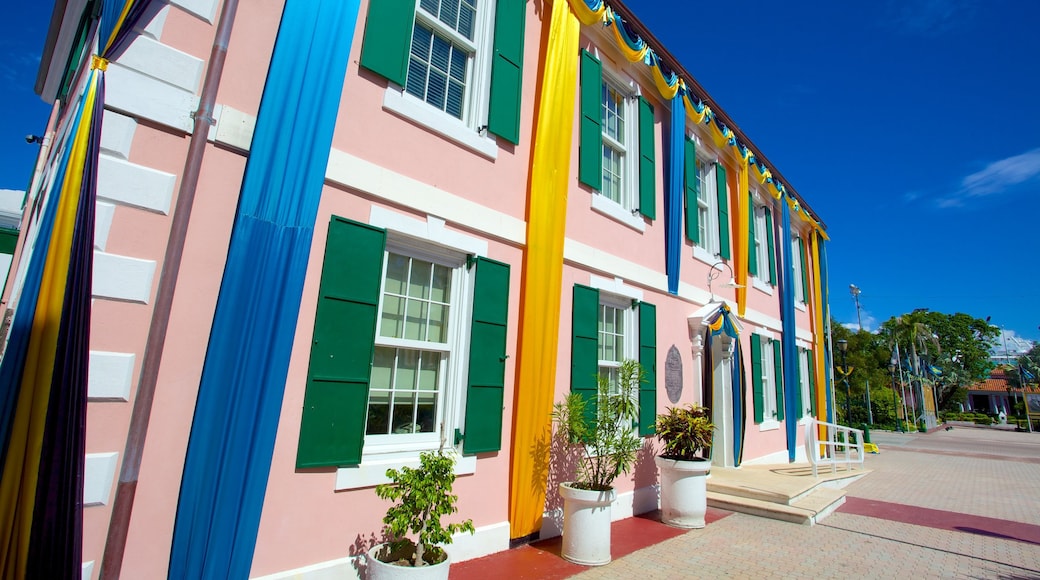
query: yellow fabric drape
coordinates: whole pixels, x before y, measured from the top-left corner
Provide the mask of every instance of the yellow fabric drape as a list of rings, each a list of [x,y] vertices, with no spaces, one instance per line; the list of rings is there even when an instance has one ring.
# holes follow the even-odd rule
[[[654,57],[652,67],[653,77],[658,90],[662,97],[667,101],[673,100],[679,89],[678,77],[673,77],[674,81],[671,85],[664,76],[660,66],[660,62]]]
[[[606,5],[601,0],[596,8],[590,8],[584,0],[569,0],[569,4],[574,13],[583,25],[589,26],[602,23],[606,14]]]
[[[540,530],[545,501],[551,413],[556,376],[566,210],[578,70],[579,22],[564,0],[554,0],[552,7],[547,44],[544,48],[545,62],[537,107],[528,198],[527,244],[524,259],[515,401],[509,512],[511,539],[527,536]]]
[[[736,287],[737,315],[744,318],[747,304],[747,292],[750,243],[749,238],[749,214],[751,207],[749,195],[749,166],[748,158],[749,152],[745,151],[738,162],[736,217],[733,254],[734,258],[734,271],[736,283],[741,286]]]
[[[812,268],[812,300],[810,312],[813,316],[814,342],[813,350],[816,391],[813,395],[816,399],[817,418],[822,421],[827,421],[826,386],[826,360],[825,356],[826,336],[825,322],[826,318],[826,305],[823,300],[820,266],[821,259],[819,231],[814,229],[810,237]],[[821,431],[820,436],[825,436]]]
[[[642,48],[636,50],[632,49],[627,43],[620,28],[621,26],[620,17],[615,14],[608,14],[608,21],[613,32],[617,47],[628,61],[633,63],[642,62],[647,54],[648,47],[644,41]]]
[[[689,118],[696,124],[700,124],[705,122],[706,117],[710,114],[711,110],[708,106],[703,106],[700,112],[697,112],[697,108],[690,98],[689,93],[685,91],[685,82],[680,78],[679,83],[684,89],[683,99],[685,104],[685,109]]]
[[[82,116],[73,140],[64,180],[60,187],[60,197],[47,255],[11,431],[11,436],[0,482],[0,576],[7,578],[25,578],[43,441],[43,434],[48,408],[72,242],[97,88],[98,71],[92,71],[88,84]]]

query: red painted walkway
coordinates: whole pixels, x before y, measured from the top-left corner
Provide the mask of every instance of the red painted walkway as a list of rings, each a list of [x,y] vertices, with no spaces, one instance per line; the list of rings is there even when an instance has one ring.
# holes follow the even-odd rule
[[[481,580],[491,577],[506,577],[520,579],[558,580],[570,577],[589,568],[564,560],[560,555],[562,541],[560,537],[556,537],[476,559],[452,564],[449,577],[453,580]],[[611,555],[614,560],[644,548],[691,531],[665,525],[660,522],[660,512],[656,511],[613,522],[611,530]],[[708,525],[731,514],[730,512],[709,507],[705,516]]]
[[[922,526],[1020,541],[1040,546],[1040,526],[1031,524],[915,506],[847,496],[845,504],[838,508],[838,512],[871,517]]]

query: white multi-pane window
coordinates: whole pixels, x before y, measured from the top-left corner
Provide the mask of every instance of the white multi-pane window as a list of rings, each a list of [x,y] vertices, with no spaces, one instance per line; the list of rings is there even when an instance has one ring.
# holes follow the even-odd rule
[[[699,182],[698,195],[698,210],[699,246],[713,256],[719,254],[719,233],[716,167],[715,163],[698,162],[698,178]]]
[[[598,367],[600,377],[606,379],[609,385],[609,395],[616,398],[620,393],[618,384],[621,364],[624,360],[636,358],[638,324],[635,309],[631,307],[631,300],[601,292],[600,299],[598,327]]]
[[[806,300],[806,293],[804,285],[804,279],[802,267],[802,260],[800,238],[794,235],[791,240],[791,247],[794,293],[796,301],[804,303]]]
[[[757,265],[757,278],[765,281],[769,281],[769,267],[768,236],[773,234],[767,229],[766,210],[765,206],[755,206],[754,213],[755,245],[754,249]]]
[[[477,50],[475,39],[477,12],[476,1],[458,0],[420,0],[416,13],[405,86],[406,91],[456,118],[463,119],[467,90],[472,74],[473,61]]]
[[[631,207],[629,187],[626,182],[628,177],[626,153],[630,141],[626,120],[631,116],[628,100],[619,88],[605,80],[602,88],[601,111],[601,122],[603,141],[602,185],[600,193],[608,199],[627,208]]]
[[[800,417],[811,416],[812,402],[811,400],[812,394],[810,390],[810,376],[809,351],[805,349],[799,349],[799,383],[801,395],[802,407]]]
[[[461,277],[465,276],[460,259],[454,260],[438,256],[391,251],[386,252],[367,413],[366,442],[381,443],[435,443],[439,441],[440,428],[458,395],[449,376],[454,374],[451,364],[458,353],[458,320],[464,310]]]
[[[778,416],[778,412],[776,396],[777,392],[776,386],[779,379],[776,375],[775,368],[773,341],[772,339],[762,339],[761,358],[762,379],[763,387],[763,418],[767,421],[772,420],[776,420]]]

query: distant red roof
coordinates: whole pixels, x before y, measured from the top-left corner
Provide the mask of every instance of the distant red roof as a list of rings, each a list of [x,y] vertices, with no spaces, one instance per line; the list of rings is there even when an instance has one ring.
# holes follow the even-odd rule
[[[1017,370],[1009,369],[1005,367],[997,367],[991,371],[989,378],[981,382],[966,387],[968,391],[1002,392],[1006,393],[1010,384],[1008,378],[1011,373],[1017,374]],[[1031,385],[1026,388],[1026,392],[1031,393],[1040,393],[1040,389],[1035,385]]]

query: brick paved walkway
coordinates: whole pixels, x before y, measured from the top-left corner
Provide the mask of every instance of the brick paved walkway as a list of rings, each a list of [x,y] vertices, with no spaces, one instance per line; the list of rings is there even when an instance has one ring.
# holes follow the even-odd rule
[[[873,473],[847,487],[848,503],[815,527],[802,526],[736,513],[717,512],[705,529],[688,531],[627,554],[617,553],[612,564],[597,568],[569,567],[555,571],[543,570],[532,576],[530,566],[513,568],[506,562],[509,552],[474,561],[482,563],[466,572],[465,562],[452,568],[452,579],[473,577],[472,572],[480,569],[482,578],[637,578],[641,580],[685,578],[1006,578],[1013,579],[1040,578],[1040,434],[1006,433],[964,430],[926,435],[875,434],[882,454],[867,456],[866,465]],[[985,449],[973,452],[949,452],[961,442]],[[638,523],[645,532],[632,535],[647,538],[646,526],[662,524],[646,521]],[[1016,444],[1015,452],[1002,455],[1001,444]],[[549,551],[541,556],[559,559]],[[946,450],[932,448],[947,443]]]

